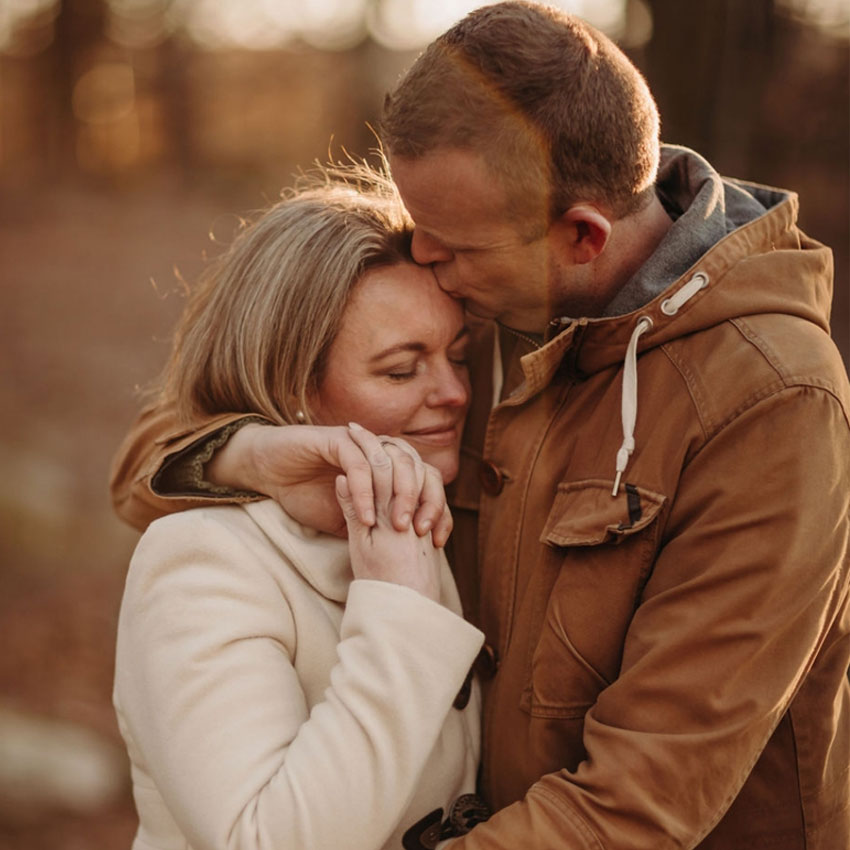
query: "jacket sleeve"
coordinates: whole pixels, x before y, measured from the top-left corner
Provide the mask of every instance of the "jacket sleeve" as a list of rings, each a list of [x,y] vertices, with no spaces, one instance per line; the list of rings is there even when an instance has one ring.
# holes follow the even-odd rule
[[[455,697],[483,640],[483,635],[455,613],[409,589],[379,581],[353,581],[343,616],[336,660],[324,698],[311,709],[292,661],[300,648],[291,610],[273,576],[257,568],[250,537],[238,535],[202,512],[194,511],[156,521],[142,538],[133,561],[121,613],[116,668],[115,704],[133,759],[148,771],[175,822],[195,850],[340,850],[373,850],[387,840],[403,813]]]
[[[231,424],[248,419],[244,414],[224,414],[198,421],[191,426],[180,423],[171,407],[154,404],[143,409],[115,455],[110,469],[110,493],[114,509],[121,519],[142,532],[152,520],[167,514],[216,502],[238,502],[251,498],[245,494],[228,496],[197,491],[191,493],[181,489],[173,492],[162,486],[162,473],[168,469],[169,464],[174,464]]]
[[[848,615],[848,549],[850,501],[850,440],[846,413],[829,391],[795,386],[758,401],[712,437],[682,471],[657,560],[626,636],[620,675],[599,696],[585,717],[584,740],[587,758],[574,772],[562,771],[543,776],[524,797],[449,845],[454,850],[540,849],[591,850],[619,847],[646,850],[694,847],[715,827],[738,793],[777,726],[799,692],[818,654],[833,654],[831,687],[846,686],[846,626]],[[833,692],[819,695],[825,717],[835,709]]]

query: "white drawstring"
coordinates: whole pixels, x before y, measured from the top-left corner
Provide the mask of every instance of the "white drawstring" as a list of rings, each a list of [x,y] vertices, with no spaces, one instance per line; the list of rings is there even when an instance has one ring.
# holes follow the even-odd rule
[[[624,362],[621,402],[621,412],[623,435],[623,442],[616,455],[615,476],[612,496],[617,497],[621,479],[635,446],[634,431],[637,413],[637,348],[639,337],[653,326],[652,319],[644,315],[638,321],[634,329],[627,347]],[[673,316],[691,298],[708,285],[709,279],[705,273],[698,272],[676,292],[661,303],[661,311],[667,316]]]
[[[636,361],[638,340],[641,335],[652,327],[652,321],[649,317],[645,316],[639,319],[634,329],[628,344],[624,361],[623,382],[621,397],[621,412],[623,435],[623,442],[617,454],[615,469],[616,473],[612,496],[617,496],[622,475],[627,465],[629,458],[635,447],[634,436],[634,430],[637,412],[637,376]]]

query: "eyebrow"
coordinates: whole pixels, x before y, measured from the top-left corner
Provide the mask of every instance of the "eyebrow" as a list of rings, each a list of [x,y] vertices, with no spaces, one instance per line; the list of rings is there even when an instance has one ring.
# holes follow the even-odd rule
[[[392,355],[404,352],[420,352],[425,351],[427,347],[425,343],[412,341],[398,344],[390,347],[376,354],[369,359],[369,363],[375,363],[384,359]],[[463,338],[469,335],[469,328],[465,325],[458,333],[449,345],[453,345]]]
[[[476,250],[476,246],[469,244],[460,242],[455,242],[450,239],[437,234],[423,227],[416,226],[421,230],[430,238],[436,241],[445,248],[453,252],[458,251],[471,251]]]

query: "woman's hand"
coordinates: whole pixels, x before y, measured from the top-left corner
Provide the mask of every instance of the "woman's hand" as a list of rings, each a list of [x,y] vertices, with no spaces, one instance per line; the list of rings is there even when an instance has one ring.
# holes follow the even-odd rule
[[[441,560],[430,534],[421,537],[410,527],[405,531],[399,531],[393,526],[394,480],[401,468],[408,470],[411,459],[420,487],[428,477],[439,473],[423,463],[414,450],[403,441],[377,437],[369,432],[355,427],[352,431],[352,437],[361,447],[370,464],[374,494],[375,524],[370,526],[361,522],[354,507],[348,479],[343,474],[336,477],[336,494],[347,526],[352,568],[355,578],[378,580],[399,584],[413,589],[435,601],[439,601]]]

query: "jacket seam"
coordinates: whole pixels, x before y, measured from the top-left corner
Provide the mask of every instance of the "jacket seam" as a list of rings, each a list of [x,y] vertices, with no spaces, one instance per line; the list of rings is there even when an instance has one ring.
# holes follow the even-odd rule
[[[759,352],[763,359],[777,375],[776,381],[768,384],[743,402],[741,410],[747,410],[751,398],[753,404],[785,388],[789,389],[806,387],[823,390],[835,398],[844,415],[845,422],[850,426],[850,416],[836,393],[833,382],[807,375],[782,372],[780,366],[781,358],[765,338],[761,335],[742,317],[735,317],[728,320],[748,343]]]
[[[806,806],[804,804],[804,797],[796,730],[795,725],[795,718],[792,711],[793,701],[787,708],[788,723],[794,751],[795,772],[800,810],[800,817],[806,842],[808,843],[809,829]]]
[[[665,343],[659,346],[683,380],[705,439],[709,440],[739,416],[763,400],[779,393],[784,389],[809,388],[825,392],[837,402],[847,426],[850,430],[850,416],[832,381],[805,374],[785,374],[775,365],[778,358],[768,344],[739,319],[730,319],[729,321],[748,344],[753,347],[776,374],[776,378],[748,395],[721,420],[712,423],[706,416],[705,401],[699,391],[695,373],[684,359],[679,358],[672,343]]]
[[[696,389],[697,383],[693,372],[686,362],[677,357],[671,344],[665,343],[660,346],[661,350],[674,368],[680,375],[690,398],[705,440],[708,439],[711,429],[704,416],[704,405],[698,397],[699,394]]]
[[[530,794],[536,793],[545,798],[556,808],[560,810],[576,827],[586,839],[586,845],[591,846],[589,842],[592,842],[592,846],[601,850],[605,849],[599,838],[589,825],[579,813],[547,788],[539,785],[531,790]]]
[[[709,441],[743,415],[754,409],[760,404],[784,393],[789,393],[803,389],[809,389],[823,392],[832,398],[842,412],[845,422],[850,430],[850,420],[848,414],[840,400],[829,388],[821,386],[815,383],[796,383],[774,382],[763,387],[746,398],[736,407],[732,409],[726,417],[718,423],[716,428],[706,437]]]
[[[709,423],[704,414],[703,406],[700,402],[700,394],[696,391],[695,384],[691,379],[694,375],[686,363],[678,358],[669,343],[659,346],[673,367],[680,373],[691,401],[706,443],[727,427],[739,417],[767,399],[777,395],[784,391],[792,391],[798,389],[808,389],[824,392],[834,400],[841,412],[846,425],[850,431],[850,414],[835,389],[832,382],[805,375],[783,375],[777,371],[777,378],[769,383],[765,384],[747,396],[722,419],[714,423]],[[741,332],[745,339],[757,349],[776,372],[776,366],[747,335]]]
[[[762,357],[777,375],[780,380],[785,381],[786,377],[780,369],[778,365],[779,358],[775,351],[765,338],[759,334],[747,323],[740,317],[734,317],[729,319],[729,323],[762,355]]]

